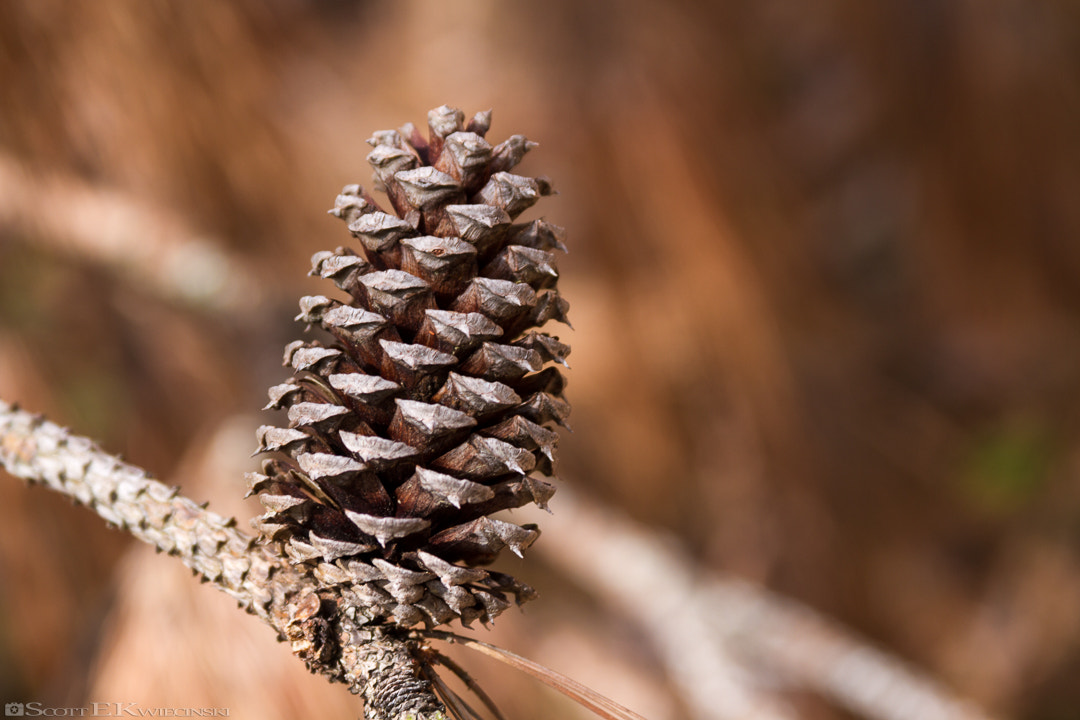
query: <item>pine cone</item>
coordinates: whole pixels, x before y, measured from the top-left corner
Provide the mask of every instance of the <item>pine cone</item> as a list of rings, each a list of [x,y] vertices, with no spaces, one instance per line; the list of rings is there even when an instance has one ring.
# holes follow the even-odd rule
[[[299,320],[329,333],[327,341],[296,341],[285,348],[285,364],[295,371],[291,379],[270,389],[270,409],[287,409],[288,427],[262,426],[258,432],[259,450],[273,455],[250,481],[267,511],[254,524],[294,562],[309,567],[317,581],[368,621],[434,626],[456,619],[489,621],[509,607],[510,594],[520,604],[536,593],[509,575],[483,569],[506,546],[519,555],[539,536],[535,526],[519,526],[491,516],[498,511],[534,503],[544,508],[555,487],[532,473],[551,474],[557,435],[547,426],[564,423],[570,408],[563,397],[564,378],[551,362],[564,364],[570,348],[537,328],[552,319],[566,322],[567,303],[557,294],[554,249],[562,249],[563,229],[541,220],[513,225],[514,218],[552,190],[547,179],[522,177],[509,172],[534,145],[518,134],[493,148],[485,139],[491,112],[479,113],[465,126],[463,112],[444,106],[429,112],[429,140],[412,126],[376,133],[369,141],[377,189],[385,192],[395,213],[387,213],[359,185],[346,186],[330,212],[346,222],[359,247],[315,253],[311,273],[330,280],[348,296],[342,301],[319,295],[301,298]]]

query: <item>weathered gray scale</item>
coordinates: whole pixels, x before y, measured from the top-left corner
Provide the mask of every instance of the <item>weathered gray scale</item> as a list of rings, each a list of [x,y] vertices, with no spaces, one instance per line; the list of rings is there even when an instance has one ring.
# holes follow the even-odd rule
[[[443,295],[458,294],[476,272],[476,247],[458,238],[452,237],[420,236],[404,239],[401,243],[401,269],[426,281],[435,293]]]
[[[452,311],[431,309],[425,312],[425,318],[417,332],[416,341],[442,351],[458,355],[473,349],[482,342],[500,337],[503,333],[502,328],[480,313],[464,313]]]
[[[558,278],[554,257],[550,252],[535,249],[520,245],[508,245],[483,269],[486,276],[527,284],[536,289],[552,287]]]
[[[368,289],[391,295],[397,298],[405,298],[425,293],[430,289],[428,284],[420,278],[400,270],[392,269],[369,273],[362,280],[362,284]]]
[[[409,627],[423,623],[427,616],[423,612],[411,602],[404,603],[398,602],[393,608],[391,615],[395,624],[400,627]]]
[[[474,417],[485,418],[522,403],[522,399],[513,389],[502,383],[450,372],[444,386],[432,397],[434,401],[465,412]]]
[[[401,627],[411,627],[422,622],[425,617],[423,613],[412,605],[399,603],[395,605],[391,613],[394,623]]]
[[[433,580],[425,585],[429,592],[442,600],[456,613],[460,615],[467,609],[477,605],[477,601],[472,591],[466,588],[454,585],[449,585],[440,580]]]
[[[343,220],[348,224],[364,213],[374,210],[373,206],[363,195],[363,188],[359,185],[353,184],[345,186],[335,200],[334,208],[329,211],[329,213]]]
[[[404,518],[382,517],[346,510],[345,513],[351,522],[364,533],[373,537],[384,547],[388,541],[409,536],[425,529],[431,525],[427,519],[415,518]]]
[[[456,166],[463,169],[475,166],[482,166],[486,167],[490,160],[493,150],[492,146],[478,133],[468,130],[455,132],[445,137],[443,156],[448,152],[453,156]]]
[[[522,316],[535,306],[537,299],[535,291],[527,284],[504,280],[482,277],[475,277],[449,308],[458,312],[480,312],[505,328],[510,323]]]
[[[554,453],[558,438],[558,434],[520,415],[515,415],[494,426],[483,429],[482,432],[528,450],[539,450],[550,460],[554,460]]]
[[[322,313],[321,322],[327,329],[340,328],[364,334],[371,334],[389,324],[388,319],[377,313],[361,308],[341,304],[336,301],[332,301],[332,305]]]
[[[415,457],[419,453],[416,449],[404,443],[376,436],[362,435],[345,431],[339,431],[338,435],[346,448],[371,469],[377,470],[385,468]]]
[[[464,113],[459,109],[444,104],[428,112],[428,126],[431,132],[430,136],[432,140],[445,138],[453,133],[463,130],[464,126]]]
[[[564,242],[566,238],[566,233],[565,229],[541,218],[527,223],[517,224],[510,227],[507,233],[507,240],[509,244],[519,245],[546,251],[556,250],[568,252]]]
[[[372,270],[371,265],[364,259],[348,249],[340,247],[333,251],[322,251],[313,255],[311,260],[312,268],[309,275],[331,280],[337,287],[347,290],[355,285],[359,276]]]
[[[529,476],[514,476],[514,479],[508,480],[489,486],[494,494],[493,499],[479,508],[481,510],[509,509],[521,507],[530,504],[535,504],[542,509],[546,509],[546,503],[553,495],[556,489],[554,485],[531,475]]]
[[[400,270],[391,269],[367,274],[359,279],[365,291],[370,310],[386,316],[396,325],[414,330],[418,327],[423,317],[424,311],[436,307],[430,286],[420,278]]]
[[[320,322],[325,311],[331,307],[335,303],[329,298],[322,295],[314,295],[300,297],[299,304],[301,312],[293,319],[311,324],[316,324]]]
[[[441,237],[428,235],[409,238],[403,240],[413,251],[434,257],[451,259],[457,256],[475,257],[476,253],[475,247],[461,239],[453,236]]]
[[[253,519],[251,523],[253,528],[257,531],[262,538],[273,541],[277,541],[285,539],[295,531],[293,523],[282,522],[278,521],[276,514],[269,514],[266,516],[260,516]]]
[[[437,205],[444,205],[464,196],[461,186],[453,177],[430,166],[395,172],[394,177],[410,206],[419,210],[425,210]]]
[[[541,195],[540,187],[535,179],[504,172],[497,172],[490,177],[487,182],[477,193],[473,201],[497,207],[505,211],[511,218],[515,218],[522,212],[536,203]]]
[[[344,418],[350,414],[348,409],[339,405],[314,402],[300,402],[292,405],[288,411],[288,418],[292,427],[310,427],[324,433],[332,430],[338,426]]]
[[[292,366],[294,370],[318,372],[320,368],[327,369],[336,361],[342,357],[342,352],[337,349],[310,345],[302,341],[296,341],[286,346],[284,358],[284,364]]]
[[[417,127],[411,122],[407,122],[399,127],[397,131],[410,148],[418,148],[426,144],[426,141]]]
[[[372,167],[378,183],[386,186],[392,181],[396,173],[415,168],[421,163],[414,153],[400,147],[393,147],[386,145],[377,145],[365,158]]]
[[[322,537],[314,532],[309,532],[309,540],[311,544],[320,554],[325,561],[330,562],[340,557],[351,556],[361,553],[370,552],[376,549],[375,544],[348,542],[342,540]]]
[[[262,409],[267,410],[275,410],[280,409],[294,401],[297,395],[302,394],[303,390],[300,386],[293,382],[287,382],[272,386],[268,390],[269,403]]]
[[[448,205],[443,208],[449,228],[445,232],[440,228],[440,234],[453,234],[474,245],[480,254],[484,255],[497,244],[511,223],[511,217],[501,208],[483,204],[469,204],[465,205]]]
[[[414,478],[418,485],[424,490],[445,500],[455,507],[460,508],[465,505],[484,502],[494,497],[494,491],[487,486],[465,479],[459,478],[422,467],[416,467]]]
[[[382,573],[384,578],[392,583],[404,586],[412,586],[421,585],[435,578],[435,574],[431,572],[412,570],[386,561],[380,558],[373,558],[372,565]]]
[[[374,132],[372,136],[365,141],[374,147],[383,146],[400,149],[405,149],[407,145],[398,130],[383,130]]]
[[[294,563],[302,563],[311,560],[317,559],[321,557],[319,550],[309,543],[296,537],[291,537],[285,547],[285,550],[287,554]]]
[[[314,576],[325,586],[332,586],[348,584],[352,582],[352,578],[349,573],[337,565],[329,562],[322,562],[317,565],[313,571]]]
[[[339,481],[351,479],[367,468],[364,464],[352,458],[326,453],[305,453],[297,455],[296,459],[302,471],[313,481]]]
[[[488,576],[488,572],[479,568],[467,568],[449,562],[430,553],[421,550],[415,553],[421,564],[436,574],[443,585],[449,587],[470,583],[480,582]]]
[[[489,109],[484,111],[478,111],[470,120],[466,127],[466,131],[474,132],[482,137],[485,136],[490,128],[492,115],[492,110]]]
[[[479,135],[473,132],[458,131],[446,136],[442,151],[435,165],[437,169],[451,176],[461,185],[465,187],[470,186],[476,181],[481,179],[481,174],[485,172],[492,155],[492,146]]]
[[[443,105],[428,112],[428,138],[424,142],[418,132],[410,137],[421,141],[427,148],[427,160],[433,166],[439,165],[446,137],[456,132],[464,130],[464,115],[460,110]]]
[[[429,592],[425,586],[418,600],[414,601],[414,605],[419,608],[429,616],[432,625],[439,625],[447,622],[457,617],[457,613],[446,603]]]
[[[386,591],[373,584],[354,584],[341,591],[343,599],[353,607],[363,608],[375,616],[387,616],[391,614],[393,606],[396,604]]]
[[[491,572],[489,580],[486,586],[499,592],[509,592],[513,594],[518,605],[520,605],[524,602],[536,598],[538,594],[535,589],[519,581],[511,576],[496,572]]]
[[[414,373],[431,374],[456,364],[457,358],[450,354],[439,351],[423,345],[381,340],[379,343],[390,363],[397,368],[404,368]]]
[[[281,451],[288,452],[306,447],[312,440],[311,436],[304,432],[293,428],[279,428],[274,426],[262,425],[256,431],[256,437],[258,444],[258,449],[256,453]]]
[[[544,363],[552,361],[559,363],[565,367],[569,367],[565,359],[570,354],[570,347],[549,334],[536,331],[530,331],[511,344],[516,346],[531,349],[537,352]]]
[[[374,341],[382,339],[397,340],[400,336],[390,320],[379,313],[347,305],[339,305],[324,312],[322,326],[342,342],[342,346],[361,366],[368,367],[379,364],[381,353]],[[351,368],[340,368],[345,372]]]
[[[285,513],[297,507],[306,503],[311,503],[310,498],[304,497],[298,497],[291,495],[271,494],[267,493],[260,496],[260,502],[270,513],[279,514]]]
[[[390,437],[415,447],[429,446],[436,441],[459,434],[475,426],[477,421],[467,414],[442,405],[401,399],[395,399],[396,410],[388,430]]]
[[[521,415],[539,424],[554,422],[567,428],[566,419],[570,413],[570,404],[564,400],[555,397],[547,393],[539,392],[529,397],[520,407],[519,411]]]
[[[539,532],[532,527],[526,527],[492,518],[479,518],[484,521],[485,531],[493,531],[497,537],[505,543],[518,557],[523,557],[523,553],[539,536]]]
[[[346,560],[340,561],[341,566],[348,572],[354,583],[359,584],[369,583],[383,579],[384,577],[383,573],[371,564],[360,560]]]
[[[265,474],[257,472],[247,472],[244,476],[248,486],[248,490],[245,495],[245,499],[255,494],[266,491],[273,487],[277,480]]]
[[[309,272],[309,276],[317,276],[327,279],[335,280],[339,274],[352,271],[366,272],[370,267],[366,260],[347,248],[339,247],[334,251],[320,251],[313,254],[311,260],[312,268]]]
[[[399,217],[380,211],[375,211],[359,217],[347,227],[351,233],[360,240],[365,248],[374,253],[381,253],[394,247],[401,239],[414,233],[413,227]]]
[[[443,530],[428,538],[427,545],[433,552],[445,557],[468,564],[483,564],[496,556],[507,545],[493,529],[491,518],[482,517]]]
[[[537,294],[537,300],[530,319],[532,325],[537,327],[541,326],[550,320],[555,320],[572,327],[567,317],[567,313],[569,309],[569,303],[554,290],[546,290]]]
[[[548,510],[547,502],[555,495],[556,487],[552,484],[538,478],[531,476],[526,476],[521,482],[524,488],[530,493],[533,503],[543,510]]]
[[[376,375],[371,375],[355,372],[356,373],[332,374],[327,378],[332,388],[339,391],[349,397],[366,404],[378,405],[401,389],[400,385],[396,383]]]
[[[528,140],[524,135],[514,134],[493,149],[489,170],[493,174],[510,170],[521,162],[525,154],[537,147],[538,143]]]
[[[362,186],[358,184],[347,184],[342,188],[335,201],[335,207],[341,206],[345,202],[354,198],[359,197],[362,193]]]
[[[474,595],[484,607],[487,616],[491,617],[495,617],[511,607],[510,603],[494,594],[481,590],[475,590]]]
[[[528,373],[540,370],[543,364],[540,354],[533,349],[489,342],[485,342],[459,366],[459,371],[465,374],[497,380],[506,383],[520,378]]]
[[[531,452],[495,438],[474,435],[465,442],[432,461],[431,466],[455,473],[468,479],[485,480],[513,473],[525,475],[535,467],[535,459]]]

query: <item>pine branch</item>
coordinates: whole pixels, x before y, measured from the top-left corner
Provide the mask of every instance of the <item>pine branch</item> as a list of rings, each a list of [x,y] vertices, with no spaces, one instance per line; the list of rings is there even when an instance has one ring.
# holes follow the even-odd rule
[[[27,166],[14,157],[0,151],[0,228],[9,238],[31,237],[36,247],[105,267],[116,277],[158,297],[194,308],[243,318],[260,307],[267,293],[245,264],[212,239],[197,234],[182,219],[133,195],[117,189],[107,189],[71,174],[56,172],[45,173]]]
[[[273,613],[283,607],[284,596],[305,589],[304,578],[292,568],[273,558],[248,535],[236,529],[234,520],[223,518],[179,494],[179,490],[152,479],[144,471],[103,452],[91,440],[73,435],[58,425],[0,402],[0,431],[3,439],[0,460],[9,472],[32,483],[44,485],[88,507],[111,524],[177,558],[195,572],[237,600],[240,606],[272,624]],[[277,598],[267,591],[270,587],[282,589]]]
[[[0,401],[0,463],[9,473],[31,483],[44,485],[95,511],[104,520],[176,558],[202,578],[238,601],[239,606],[266,622],[312,670],[348,684],[352,692],[364,695],[366,716],[373,719],[396,718],[404,711],[417,712],[418,720],[443,718],[438,702],[426,687],[416,682],[420,668],[406,644],[377,627],[361,628],[350,618],[338,615],[334,601],[319,592],[315,578],[257,543],[253,537],[237,529],[235,519],[222,517],[149,476],[145,471],[102,451],[89,439],[72,434],[56,424]]]
[[[990,716],[974,704],[956,696],[929,677],[804,605],[743,580],[707,572],[663,537],[593,503],[569,489],[561,489],[557,512],[545,520],[551,530],[540,550],[554,564],[633,619],[651,639],[697,717],[724,720],[732,718],[790,718],[792,711],[775,701],[776,682],[813,691],[860,716],[880,720],[990,720]],[[641,602],[642,588],[647,588],[649,602]]]

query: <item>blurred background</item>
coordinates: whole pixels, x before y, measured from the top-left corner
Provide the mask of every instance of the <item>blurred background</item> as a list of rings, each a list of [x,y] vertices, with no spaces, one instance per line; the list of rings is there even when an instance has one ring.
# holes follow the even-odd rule
[[[572,432],[561,437],[561,481],[684,555],[697,578],[742,579],[819,611],[843,630],[909,663],[994,716],[1041,720],[1075,718],[1080,707],[1080,27],[1080,5],[1066,0],[820,0],[458,2],[291,0],[192,2],[15,0],[0,4],[0,396],[82,433],[243,523],[259,509],[240,501],[266,387],[284,379],[280,348],[302,330],[291,321],[299,295],[328,289],[306,277],[311,253],[351,242],[345,227],[325,213],[344,183],[370,184],[365,139],[375,130],[425,122],[428,109],[447,102],[467,113],[493,107],[492,141],[520,132],[539,142],[521,172],[551,176],[560,193],[532,211],[568,228],[570,252],[559,265],[575,331],[554,330],[571,345]],[[183,707],[230,707],[232,718],[355,717],[359,702],[307,673],[258,621],[239,615],[228,600],[67,501],[0,477],[0,698],[76,706],[95,699]],[[485,638],[567,673],[654,719],[700,716],[651,638],[665,631],[636,623],[580,576],[570,577],[542,538],[528,563],[508,562],[543,598],[503,618]],[[512,718],[583,715],[514,671],[461,656]],[[790,718],[858,717],[836,698],[775,675],[764,662],[752,684]]]

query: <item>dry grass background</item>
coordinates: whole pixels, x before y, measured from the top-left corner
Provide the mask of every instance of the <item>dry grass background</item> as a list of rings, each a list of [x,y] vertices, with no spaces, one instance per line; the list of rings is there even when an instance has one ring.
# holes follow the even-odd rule
[[[236,3],[30,0],[0,4],[0,397],[48,415],[227,512],[255,513],[237,501],[265,387],[280,380],[279,348],[299,331],[289,322],[297,295],[322,287],[304,277],[310,253],[349,242],[346,231],[324,213],[342,184],[369,181],[364,138],[444,104],[495,111],[492,138],[520,131],[541,142],[523,169],[552,176],[561,194],[539,209],[572,232],[561,280],[571,307],[573,434],[562,438],[562,478],[676,538],[706,570],[733,572],[812,605],[908,659],[997,715],[1042,720],[1073,717],[1080,702],[1080,210],[1080,11],[1067,0],[749,2],[358,2],[282,0]],[[0,696],[72,704],[99,698],[178,706],[231,706],[234,717],[346,717],[357,709],[343,689],[308,677],[266,630],[164,560],[132,547],[87,512],[11,481],[0,484]],[[598,687],[656,720],[686,711],[640,634],[540,558],[519,570],[544,598],[496,627],[496,641]],[[516,718],[558,701],[508,672],[470,662]],[[819,698],[795,692],[786,697],[805,718],[849,717]]]

